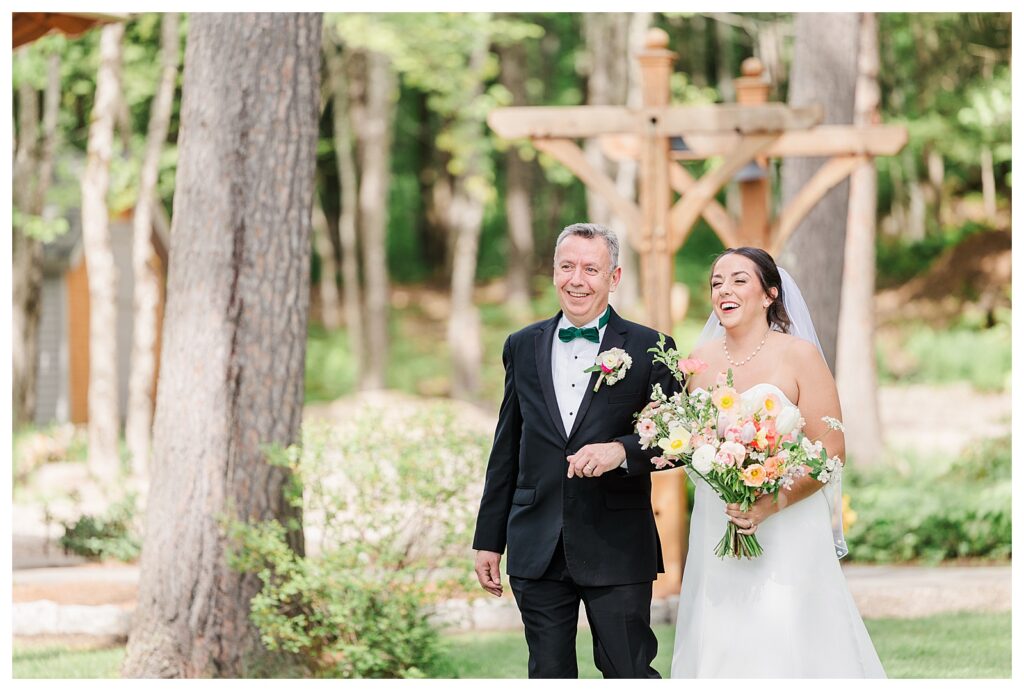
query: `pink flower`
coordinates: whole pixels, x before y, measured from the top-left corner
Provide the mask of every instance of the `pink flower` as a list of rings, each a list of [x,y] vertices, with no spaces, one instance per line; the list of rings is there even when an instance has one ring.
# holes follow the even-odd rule
[[[778,456],[771,456],[764,461],[764,468],[768,479],[774,479],[780,476],[783,463],[782,459]]]
[[[740,441],[745,444],[749,444],[754,438],[757,433],[754,423],[749,421],[742,427],[740,434]]]
[[[673,465],[672,461],[660,456],[651,459],[652,464],[659,470]]]
[[[686,359],[680,359],[677,364],[678,369],[688,377],[701,372],[707,368],[707,363],[697,358],[688,358]]]
[[[765,482],[766,478],[765,467],[756,463],[749,466],[742,471],[745,485],[753,487],[760,487]]]
[[[746,449],[742,444],[730,441],[726,441],[721,445],[717,459],[721,459],[723,455],[729,459],[728,461],[722,460],[718,461],[723,465],[731,466],[741,464],[746,455]]]
[[[602,363],[600,365],[603,373],[607,374],[612,372],[614,368],[608,367],[606,364]]]

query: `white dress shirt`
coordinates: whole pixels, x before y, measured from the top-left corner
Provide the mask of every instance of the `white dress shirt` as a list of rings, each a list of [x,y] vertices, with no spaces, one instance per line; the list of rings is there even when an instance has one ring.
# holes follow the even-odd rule
[[[594,343],[582,337],[578,337],[567,343],[558,338],[558,330],[574,326],[568,318],[563,314],[558,324],[553,338],[551,359],[553,384],[559,409],[566,435],[570,435],[592,374],[583,371],[595,363],[607,325],[598,329],[599,343]],[[581,328],[597,327],[603,312]]]

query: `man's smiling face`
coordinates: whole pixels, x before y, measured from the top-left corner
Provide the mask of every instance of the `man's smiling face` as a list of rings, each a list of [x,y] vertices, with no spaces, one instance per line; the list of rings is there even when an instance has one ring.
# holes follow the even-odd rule
[[[621,277],[621,267],[610,268],[611,258],[606,241],[601,237],[589,238],[570,234],[555,250],[553,278],[562,311],[575,326],[582,326],[603,313],[607,306],[609,295],[616,287]]]

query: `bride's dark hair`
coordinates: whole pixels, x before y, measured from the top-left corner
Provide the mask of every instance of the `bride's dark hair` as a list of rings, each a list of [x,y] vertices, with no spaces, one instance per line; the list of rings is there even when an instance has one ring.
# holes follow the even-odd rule
[[[766,311],[766,316],[769,326],[785,333],[790,333],[791,319],[785,308],[781,275],[773,257],[767,252],[760,248],[746,246],[735,248],[728,248],[716,257],[712,263],[711,273],[721,257],[732,254],[738,254],[752,261],[756,267],[760,283],[764,291],[772,301]],[[771,288],[776,288],[777,295],[772,299]]]

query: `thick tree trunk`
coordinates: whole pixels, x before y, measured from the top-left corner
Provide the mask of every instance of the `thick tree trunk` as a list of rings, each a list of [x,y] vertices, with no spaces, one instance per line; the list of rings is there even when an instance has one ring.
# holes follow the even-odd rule
[[[799,285],[808,305],[828,364],[834,373],[848,205],[849,183],[845,181],[831,190],[811,211],[799,226],[781,253],[780,263],[789,270]],[[853,104],[857,73],[857,45],[859,33],[859,16],[855,13],[801,13],[796,16],[794,51],[788,101],[791,107],[819,103],[825,108],[824,122],[830,124],[850,124],[853,119]],[[786,205],[822,165],[821,158],[789,158],[784,162],[782,170],[782,197]]]
[[[18,134],[15,151],[13,200],[15,209],[22,218],[14,224],[12,240],[12,411],[14,425],[31,423],[35,417],[38,356],[38,334],[43,273],[42,269],[43,251],[41,241],[28,233],[24,224],[29,216],[43,216],[47,192],[51,181],[56,140],[60,97],[60,56],[55,53],[48,58],[47,86],[45,91],[41,134],[39,127],[38,94],[28,81],[18,87],[19,109]],[[16,59],[24,59],[21,53]]]
[[[365,327],[363,347],[364,366],[360,372],[360,388],[364,390],[385,388],[389,348],[389,328],[390,294],[386,252],[388,213],[387,203],[390,180],[391,145],[397,90],[397,78],[389,57],[380,52],[368,51],[363,54],[362,102],[359,116],[352,119],[359,142],[358,155],[360,176],[358,200],[358,221],[362,246],[365,287]]]
[[[847,456],[860,465],[870,465],[881,460],[883,443],[877,396],[878,382],[875,355],[875,320],[874,299],[876,254],[875,249],[877,202],[877,172],[873,160],[859,168],[851,175],[849,209],[837,350],[836,377],[843,411]],[[877,122],[880,108],[878,29],[876,14],[863,12],[860,29],[859,72],[856,92],[854,125],[868,126]]]
[[[333,134],[337,168],[339,172],[340,199],[339,236],[341,248],[342,272],[342,284],[345,319],[350,350],[357,366],[357,371],[362,371],[364,366],[364,332],[362,298],[359,275],[359,257],[357,219],[358,209],[358,181],[353,151],[352,128],[349,118],[349,89],[343,55],[337,47],[329,48],[328,61],[333,103]]]
[[[521,158],[516,147],[510,147],[505,155],[506,169],[506,216],[508,227],[507,274],[507,306],[514,315],[528,315],[530,308],[530,285],[534,260],[534,246],[532,220],[531,195],[532,170],[531,164]],[[526,79],[526,54],[522,44],[516,43],[501,50],[501,82],[511,92],[513,106],[527,106]]]
[[[106,201],[109,185],[109,167],[112,154],[114,128],[121,96],[121,61],[124,24],[106,25],[102,30],[100,41],[100,65],[97,79],[95,100],[88,138],[87,161],[81,184],[83,244],[88,275],[90,302],[89,329],[90,333],[88,402],[89,420],[88,428],[89,466],[92,474],[109,486],[120,474],[117,350],[117,275],[109,229],[109,213]]]
[[[464,122],[460,133],[474,141],[479,141],[481,145],[465,147],[465,166],[462,174],[454,179],[453,192],[447,224],[454,239],[452,259],[451,294],[451,310],[448,327],[448,342],[452,360],[452,379],[451,394],[453,398],[472,401],[478,396],[480,385],[480,370],[483,358],[480,316],[473,299],[480,235],[484,212],[484,200],[482,194],[472,186],[472,180],[482,174],[484,162],[481,154],[484,135],[482,121]],[[469,58],[468,72],[477,77],[470,94],[466,95],[466,104],[470,104],[483,92],[483,73],[488,50],[487,36],[478,36]],[[459,113],[456,117],[467,117]]]
[[[234,677],[246,675],[260,650],[258,633],[249,619],[249,602],[261,586],[255,574],[241,574],[230,568],[222,518],[290,521],[301,518],[282,496],[288,472],[267,462],[264,444],[286,445],[297,441],[301,422],[309,293],[310,221],[318,121],[321,14],[205,14],[190,16],[185,65],[179,156],[169,268],[166,326],[154,429],[153,466],[137,608],[122,672],[125,677]],[[301,531],[292,534],[294,548],[302,552]]]
[[[130,455],[133,480],[142,486],[148,479],[153,410],[153,382],[156,375],[156,350],[160,289],[159,259],[152,246],[153,207],[160,203],[156,193],[160,157],[168,132],[178,72],[179,14],[171,12],[162,15],[161,50],[163,65],[160,82],[152,106],[145,153],[141,168],[139,189],[133,221],[133,332],[128,407],[125,436]]]

